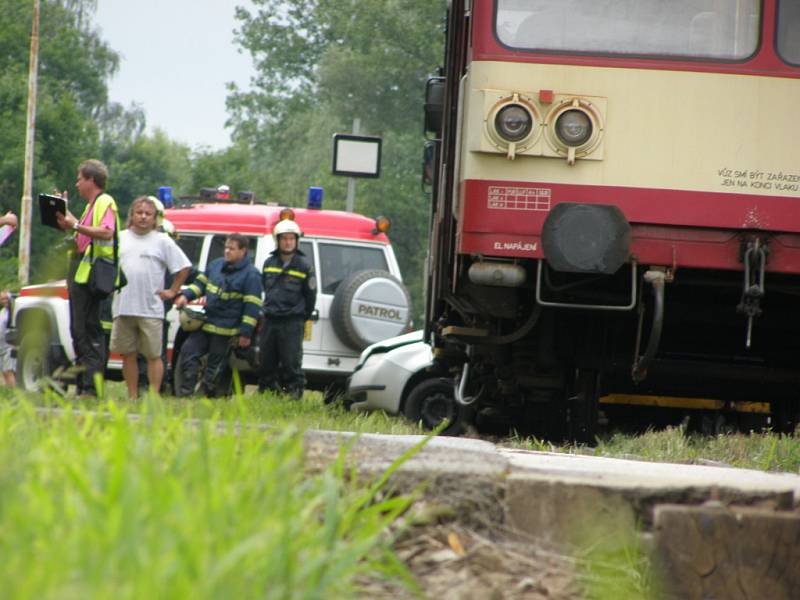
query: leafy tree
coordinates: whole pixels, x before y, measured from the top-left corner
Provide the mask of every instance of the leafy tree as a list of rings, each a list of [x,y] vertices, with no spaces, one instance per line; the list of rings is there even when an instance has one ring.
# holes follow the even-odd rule
[[[82,159],[97,154],[98,129],[92,115],[107,103],[106,81],[117,68],[118,58],[81,16],[95,4],[87,0],[74,0],[70,2],[42,2],[40,8],[40,41],[34,170],[34,194],[70,185],[75,181],[75,169]],[[28,75],[32,6],[28,0],[0,0],[0,13],[4,16],[0,36],[0,134],[4,146],[0,152],[0,196],[4,208],[17,210],[17,203],[22,191],[26,121]],[[63,263],[63,258],[51,258],[50,253],[62,236],[59,232],[41,227],[34,218],[32,253],[32,275],[34,279],[46,278],[54,262]]]
[[[74,190],[77,166],[86,158],[95,157],[104,161],[110,169],[109,191],[118,200],[123,216],[132,198],[141,194],[155,194],[160,185],[172,185],[178,189],[191,187],[191,151],[187,146],[172,141],[162,132],[145,135],[145,115],[139,106],[126,107],[108,102],[107,83],[118,67],[119,57],[100,36],[91,18],[96,8],[96,0],[48,0],[41,3],[39,69],[34,168],[34,195],[56,189],[70,191],[74,212],[80,212],[84,206]],[[31,19],[31,3],[27,0],[0,0],[0,10],[4,16],[4,26],[0,30],[0,135],[4,142],[0,155],[0,209],[15,209],[22,191]],[[63,276],[65,271],[63,233],[40,225],[34,213],[31,255],[31,279],[37,281]],[[16,239],[12,240],[13,247],[3,249],[7,254],[16,253]]]
[[[428,199],[421,193],[419,180],[422,146],[421,125],[424,82],[441,61],[443,37],[442,30],[445,2],[441,0],[253,0],[254,10],[236,9],[241,26],[236,39],[253,57],[257,72],[247,92],[232,86],[228,102],[235,139],[251,148],[250,167],[267,181],[267,196],[295,205],[303,204],[308,185],[325,186],[327,208],[344,208],[346,180],[330,175],[332,133],[350,131],[354,117],[361,118],[361,132],[383,136],[383,172],[378,180],[358,180],[356,211],[371,215],[385,214],[394,220],[391,235],[418,313],[422,311],[422,268],[428,233]]]

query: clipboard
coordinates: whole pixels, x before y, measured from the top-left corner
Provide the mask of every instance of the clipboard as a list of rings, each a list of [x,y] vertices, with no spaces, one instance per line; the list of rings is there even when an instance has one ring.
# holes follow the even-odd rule
[[[0,246],[4,245],[5,243],[10,237],[14,232],[16,228],[10,225],[3,225],[0,229]]]
[[[39,194],[39,199],[40,215],[42,224],[48,226],[58,229],[61,229],[58,224],[56,216],[59,212],[66,215],[67,211],[66,204],[66,200],[62,197],[45,194]]]

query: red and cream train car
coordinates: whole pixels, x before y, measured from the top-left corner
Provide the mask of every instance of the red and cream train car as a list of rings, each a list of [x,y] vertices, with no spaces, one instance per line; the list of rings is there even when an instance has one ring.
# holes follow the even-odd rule
[[[776,429],[791,429],[796,424],[800,395],[800,2],[782,0],[453,0],[449,6],[444,75],[428,82],[425,124],[432,141],[435,174],[427,334],[440,364],[456,372],[456,399],[477,410],[505,414],[516,428],[591,440],[599,404],[650,397],[655,403],[745,411],[767,410]]]

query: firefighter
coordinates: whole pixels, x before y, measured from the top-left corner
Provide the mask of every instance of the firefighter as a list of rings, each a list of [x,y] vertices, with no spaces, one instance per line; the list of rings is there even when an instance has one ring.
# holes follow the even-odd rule
[[[191,333],[181,348],[178,367],[183,374],[179,389],[175,389],[177,396],[193,395],[197,381],[201,358],[207,356],[206,368],[203,373],[202,392],[211,398],[227,393],[226,377],[229,352],[235,346],[246,348],[250,347],[261,301],[261,285],[258,271],[248,258],[248,238],[235,232],[225,240],[224,256],[211,262],[205,274],[201,273],[174,301],[175,308],[181,309],[190,301],[205,296],[206,300],[205,311],[206,319],[201,329]]]
[[[302,233],[298,225],[291,219],[285,219],[278,222],[273,230],[276,248],[264,262],[261,278],[265,295],[262,311],[264,318],[260,338],[260,352],[261,370],[259,378],[259,391],[274,391],[287,393],[295,398],[301,398],[305,385],[305,379],[302,369],[302,347],[305,321],[311,317],[316,302],[316,281],[312,266],[298,246]]]

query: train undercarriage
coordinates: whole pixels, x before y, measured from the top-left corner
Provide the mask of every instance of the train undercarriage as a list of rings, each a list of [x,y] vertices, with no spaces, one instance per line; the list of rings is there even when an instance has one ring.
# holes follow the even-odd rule
[[[783,432],[794,431],[800,410],[800,319],[795,318],[800,296],[796,277],[764,273],[763,264],[749,261],[756,266],[743,272],[693,269],[675,270],[627,263],[612,275],[557,272],[542,260],[484,260],[462,255],[455,293],[443,295],[444,309],[434,328],[434,354],[440,366],[455,374],[456,400],[471,407],[476,418],[488,414],[497,415],[518,432],[548,438],[592,442],[597,429],[599,409],[624,414],[634,404],[670,405],[697,410],[710,407],[718,416]]]

